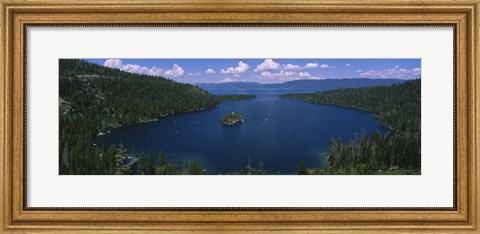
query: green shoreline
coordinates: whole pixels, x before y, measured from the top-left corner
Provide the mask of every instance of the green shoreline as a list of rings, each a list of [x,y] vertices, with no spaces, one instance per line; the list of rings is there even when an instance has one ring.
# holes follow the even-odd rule
[[[357,110],[369,113],[377,119],[378,119],[380,124],[385,127],[392,131],[396,131],[394,130],[396,129],[386,123],[381,119],[379,115],[376,114],[371,111],[365,109],[354,107],[344,105],[336,104],[315,102],[309,101],[305,101],[300,99],[283,97],[283,95],[278,96],[285,99],[287,99],[297,101],[299,101],[313,104],[324,105],[330,106],[339,107],[350,109]]]
[[[194,112],[210,110],[216,108],[217,108],[221,105],[219,104],[213,107],[199,108],[191,110],[185,110],[187,111],[166,114],[162,114],[158,117],[156,118],[146,119],[142,119],[127,125],[117,125],[113,127],[106,129],[106,131],[98,131],[95,136],[102,136],[107,134],[112,130],[117,128],[126,127],[141,123],[155,122],[160,120],[161,118],[169,116]],[[218,99],[220,103],[224,101],[238,101],[254,99],[257,97],[255,95],[245,94],[232,94],[232,95],[215,95]],[[234,97],[230,99],[230,96]],[[237,98],[240,97],[242,98]]]
[[[380,124],[389,129],[388,133],[383,136],[376,132],[369,134],[363,132],[349,142],[342,142],[338,139],[332,139],[330,143],[329,158],[329,168],[325,170],[319,170],[320,173],[331,174],[421,174],[421,153],[420,149],[421,141],[420,133],[421,129],[421,79],[416,79],[389,86],[383,86],[356,88],[345,88],[313,93],[289,93],[281,95],[281,98],[321,105],[327,105],[357,110],[366,112],[378,119]]]

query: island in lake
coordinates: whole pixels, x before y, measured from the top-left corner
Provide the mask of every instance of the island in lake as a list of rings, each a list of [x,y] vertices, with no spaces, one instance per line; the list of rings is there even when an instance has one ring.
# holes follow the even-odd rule
[[[227,115],[222,117],[221,122],[224,125],[230,125],[228,126],[236,125],[240,124],[244,122],[244,119],[239,113],[233,112]]]
[[[59,175],[66,175],[323,175],[356,175],[421,174],[421,72],[419,59],[127,59],[59,59]]]

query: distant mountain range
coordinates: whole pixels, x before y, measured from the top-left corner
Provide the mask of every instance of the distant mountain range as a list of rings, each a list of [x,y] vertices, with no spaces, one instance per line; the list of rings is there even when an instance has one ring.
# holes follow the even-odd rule
[[[198,83],[194,85],[207,90],[255,90],[272,89],[295,90],[313,90],[322,91],[340,88],[356,88],[360,87],[383,86],[393,85],[392,84],[405,82],[405,80],[395,79],[379,79],[357,78],[350,78],[348,79],[335,79],[313,80],[298,80],[281,83],[271,84],[263,84],[255,82],[240,82],[218,83]]]

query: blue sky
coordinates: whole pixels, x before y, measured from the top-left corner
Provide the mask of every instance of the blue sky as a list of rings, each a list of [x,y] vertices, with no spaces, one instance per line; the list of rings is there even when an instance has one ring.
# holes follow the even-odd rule
[[[421,59],[278,59],[272,59],[87,59],[88,61],[102,65],[119,69],[130,72],[164,77],[185,83],[213,83],[238,82],[280,83],[293,80],[304,79],[321,79],[360,78],[383,79],[395,78],[407,80],[421,77]]]

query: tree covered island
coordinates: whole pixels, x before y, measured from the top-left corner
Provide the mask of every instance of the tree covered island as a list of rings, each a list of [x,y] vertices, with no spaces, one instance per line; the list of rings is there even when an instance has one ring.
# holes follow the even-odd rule
[[[222,117],[221,122],[223,125],[227,125],[230,126],[240,124],[244,122],[244,119],[239,113],[233,112],[230,114]]]

